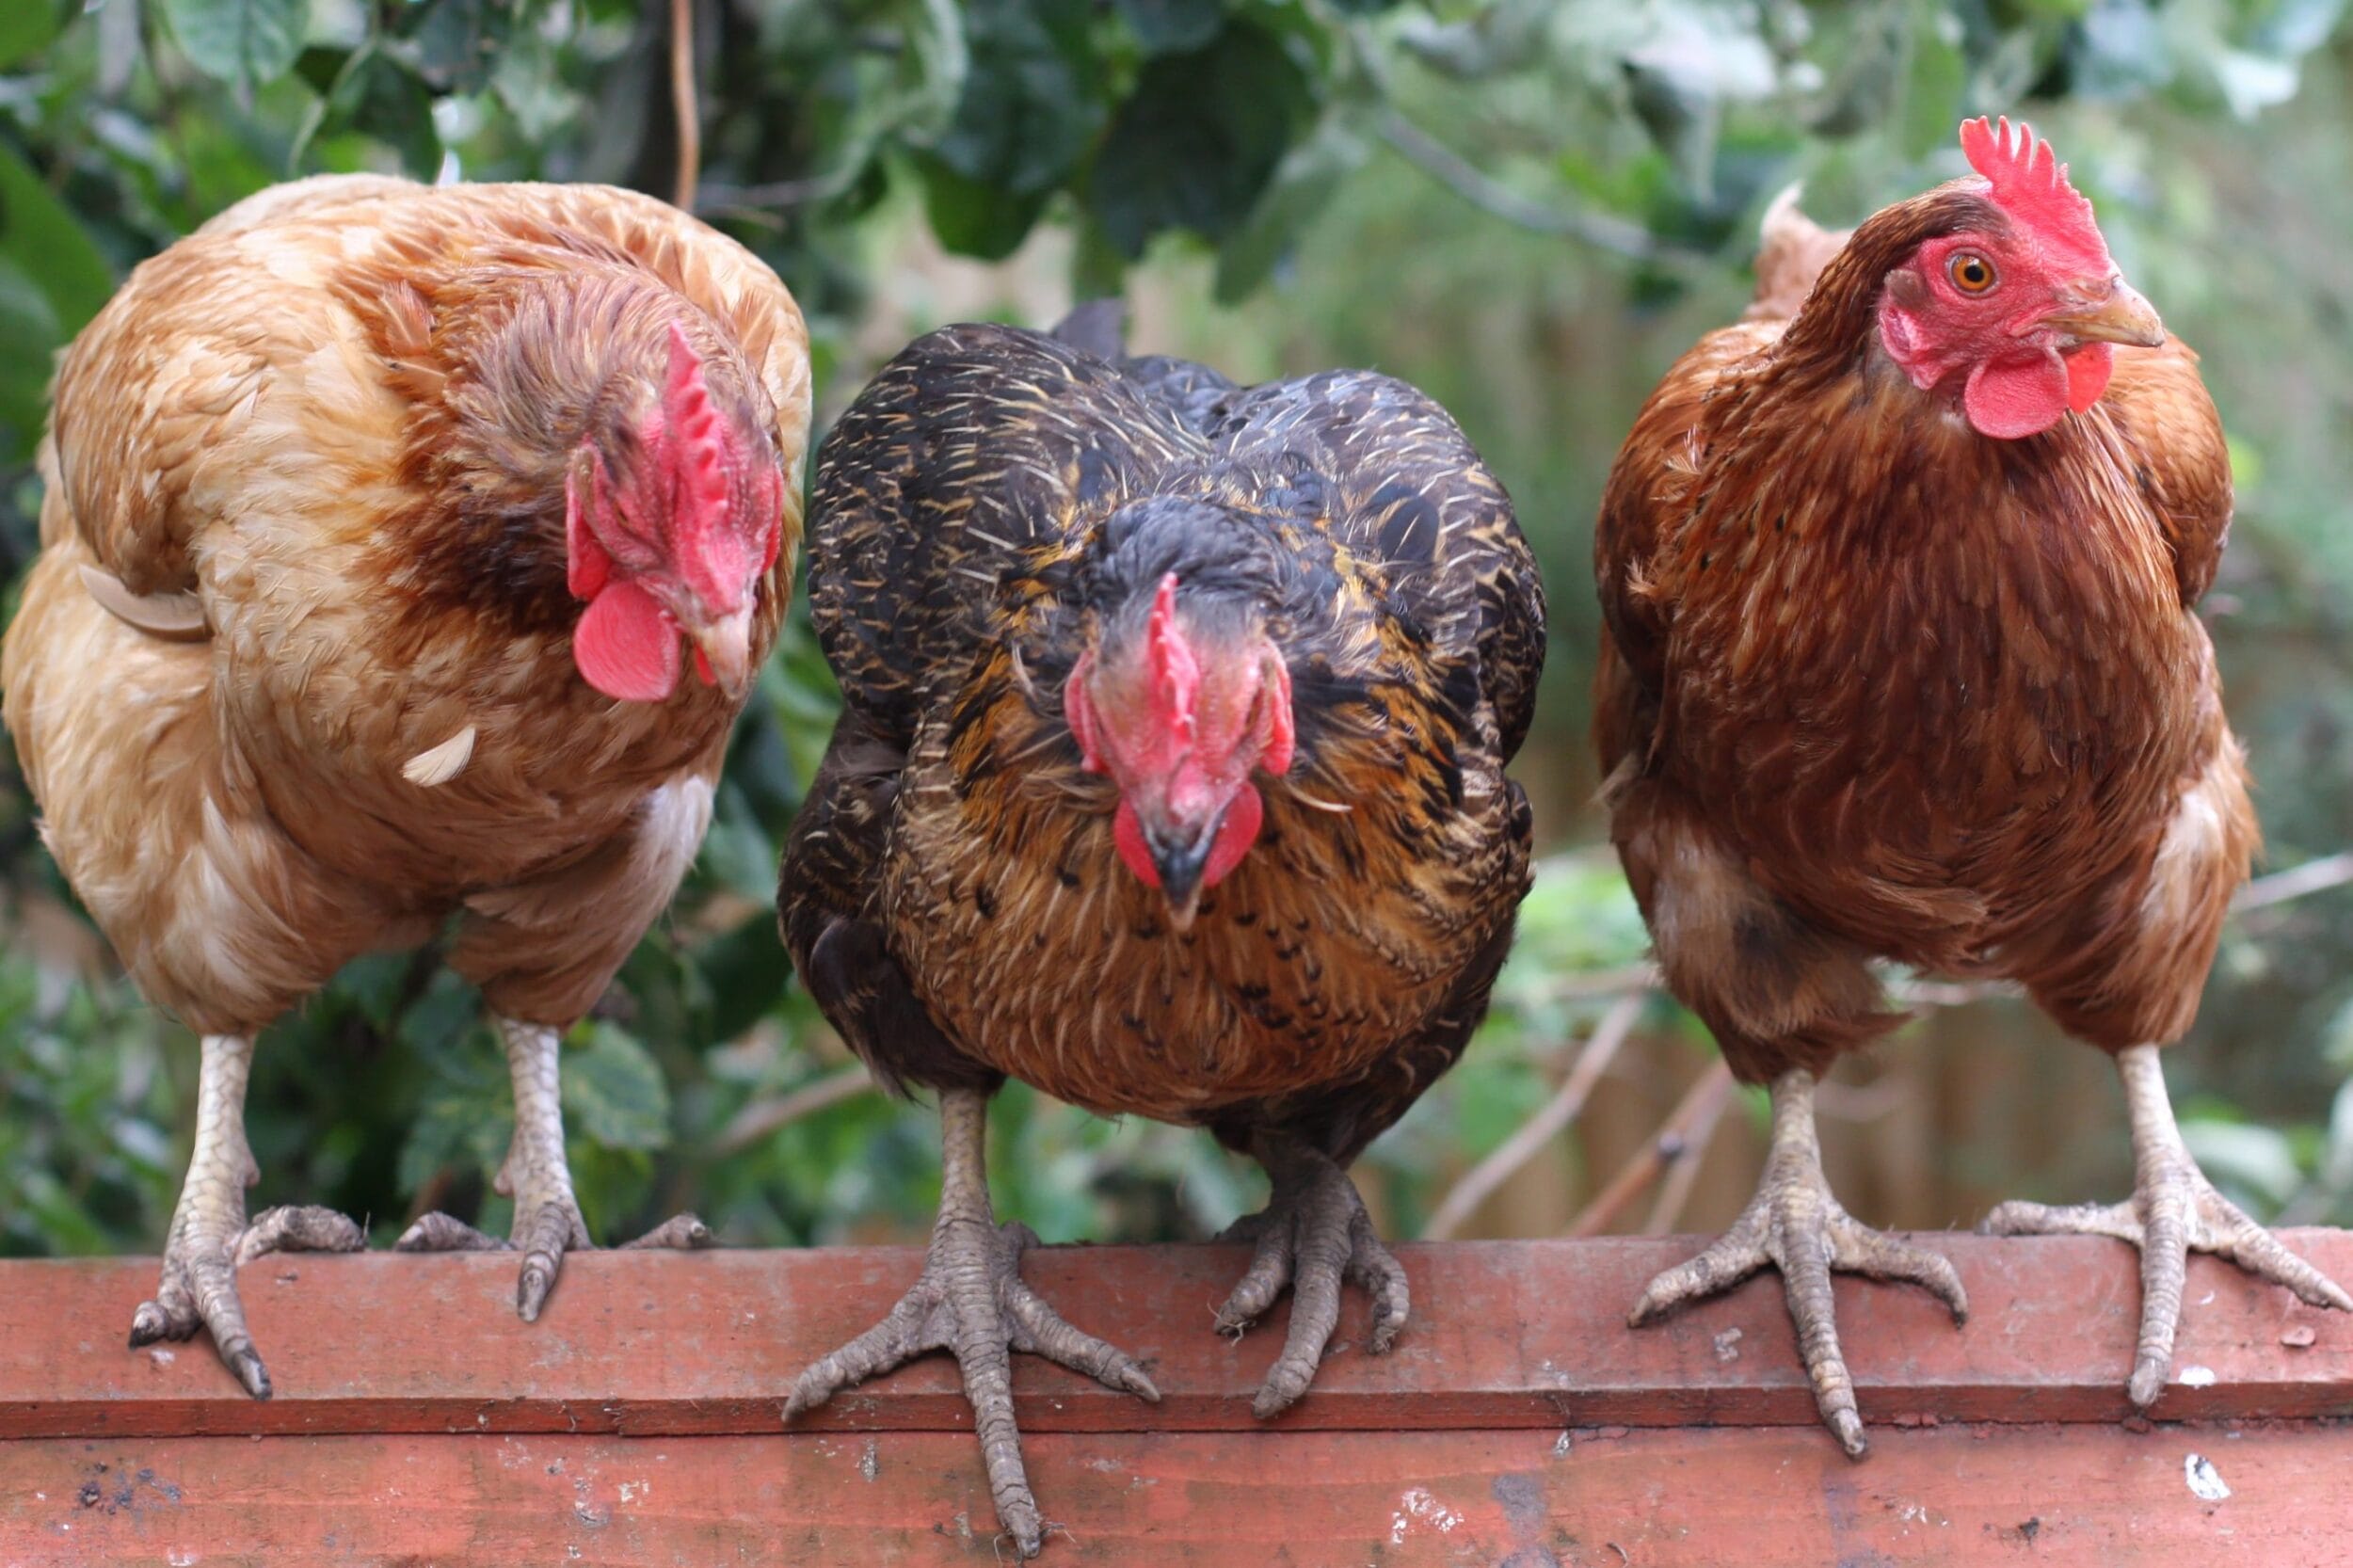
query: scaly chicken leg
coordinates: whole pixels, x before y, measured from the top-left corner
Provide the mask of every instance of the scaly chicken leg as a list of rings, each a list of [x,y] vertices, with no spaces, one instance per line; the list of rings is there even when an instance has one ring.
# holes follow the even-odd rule
[[[1773,1080],[1771,1144],[1756,1194],[1727,1232],[1694,1258],[1655,1277],[1629,1316],[1629,1326],[1643,1327],[1685,1304],[1720,1293],[1769,1265],[1782,1272],[1786,1303],[1822,1417],[1850,1457],[1861,1458],[1868,1447],[1836,1332],[1831,1274],[1840,1271],[1919,1285],[1946,1304],[1957,1324],[1967,1318],[1966,1296],[1957,1272],[1945,1257],[1855,1222],[1833,1198],[1822,1170],[1814,1111],[1815,1074],[1795,1067]]]
[[[2184,1298],[2187,1253],[2192,1249],[2224,1256],[2250,1273],[2285,1287],[2309,1304],[2353,1312],[2353,1298],[2215,1191],[2180,1138],[2154,1045],[2139,1045],[2116,1054],[2124,1088],[2136,1166],[2135,1195],[2124,1202],[2057,1207],[2015,1200],[1999,1206],[1982,1221],[1981,1230],[2007,1236],[2077,1234],[2107,1236],[2140,1249],[2143,1300],[2136,1359],[2127,1391],[2136,1407],[2151,1406],[2165,1387]]]
[[[169,1230],[158,1292],[136,1309],[129,1337],[130,1348],[191,1337],[200,1323],[208,1329],[224,1362],[253,1399],[267,1400],[272,1390],[266,1368],[251,1339],[236,1284],[236,1270],[255,1258],[275,1251],[360,1251],[365,1238],[351,1219],[321,1207],[278,1207],[246,1222],[244,1192],[259,1175],[243,1128],[243,1111],[253,1047],[248,1035],[208,1035],[202,1039],[198,1119],[190,1165]]]
[[[408,1252],[520,1251],[525,1255],[518,1284],[517,1309],[523,1321],[536,1321],[553,1285],[565,1253],[592,1245],[574,1193],[566,1153],[559,1084],[560,1033],[552,1027],[502,1017],[493,1019],[508,1058],[516,1110],[515,1130],[494,1187],[515,1202],[510,1238],[492,1237],[441,1211],[424,1214],[397,1240],[396,1250]],[[711,1232],[695,1214],[677,1215],[624,1248],[699,1248],[711,1244]]]
[[[1295,1300],[1284,1348],[1254,1400],[1254,1415],[1269,1419],[1295,1402],[1308,1387],[1338,1319],[1342,1280],[1357,1283],[1373,1298],[1370,1351],[1385,1353],[1407,1320],[1410,1297],[1403,1268],[1377,1237],[1349,1174],[1321,1151],[1289,1136],[1269,1132],[1256,1138],[1253,1152],[1269,1172],[1274,1187],[1267,1208],[1239,1221],[1220,1236],[1221,1240],[1254,1240],[1257,1246],[1249,1269],[1216,1314],[1217,1329],[1237,1335],[1269,1308],[1286,1285],[1295,1285]]]
[[[1010,1392],[1010,1350],[1032,1352],[1157,1404],[1160,1393],[1137,1362],[1117,1348],[1071,1326],[1019,1278],[1018,1259],[1038,1239],[1024,1224],[996,1222],[985,1181],[984,1092],[966,1089],[942,1091],[943,1194],[924,1270],[918,1281],[880,1323],[822,1358],[799,1374],[783,1413],[786,1422],[826,1402],[834,1394],[935,1349],[948,1349],[959,1362],[1000,1521],[1025,1560],[1039,1554],[1045,1527],[1026,1478]]]

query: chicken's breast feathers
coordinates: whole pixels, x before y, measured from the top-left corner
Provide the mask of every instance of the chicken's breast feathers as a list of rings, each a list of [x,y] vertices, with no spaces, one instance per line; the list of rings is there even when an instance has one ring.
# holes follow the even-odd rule
[[[2131,462],[2135,477],[2171,554],[2183,605],[2195,605],[2211,584],[2229,534],[2233,505],[2231,459],[2221,421],[2197,370],[2198,356],[2176,337],[2160,349],[2120,354],[2102,407]]]

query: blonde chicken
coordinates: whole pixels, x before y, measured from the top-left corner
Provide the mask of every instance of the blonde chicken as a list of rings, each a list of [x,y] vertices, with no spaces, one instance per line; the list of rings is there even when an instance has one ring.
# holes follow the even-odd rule
[[[271,1250],[358,1248],[359,1228],[326,1208],[279,1208],[248,1221],[244,1190],[257,1176],[241,1118],[255,1036],[357,954],[450,934],[449,962],[481,989],[512,1067],[517,1130],[498,1184],[516,1200],[512,1237],[493,1240],[440,1214],[418,1222],[402,1245],[520,1250],[519,1311],[536,1318],[567,1250],[588,1242],[566,1163],[557,1087],[560,1032],[584,1015],[674,891],[702,839],[729,728],[770,646],[790,579],[809,399],[805,328],[788,290],[741,247],[652,199],[595,185],[425,186],[371,176],[311,179],[252,197],[145,264],[62,356],[43,453],[42,548],[4,648],[5,713],[56,860],[145,995],[203,1037],[195,1146],[155,1297],[136,1310],[133,1346],[205,1329],[254,1397],[271,1390],[238,1299],[235,1268]],[[704,1233],[685,1216],[648,1240],[692,1244]]]

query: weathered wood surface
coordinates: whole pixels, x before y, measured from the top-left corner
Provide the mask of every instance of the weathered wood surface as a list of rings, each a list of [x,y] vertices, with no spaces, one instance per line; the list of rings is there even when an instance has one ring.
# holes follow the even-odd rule
[[[1389,1358],[1359,1354],[1363,1303],[1351,1298],[1337,1352],[1303,1404],[1271,1427],[1251,1419],[1247,1400],[1279,1342],[1283,1313],[1236,1345],[1209,1332],[1209,1314],[1245,1261],[1236,1248],[1059,1249],[1030,1255],[1027,1276],[1073,1319],[1148,1358],[1167,1401],[1154,1410],[1020,1356],[1015,1379],[1053,1564],[1548,1568],[1881,1568],[1912,1563],[2353,1568],[2353,1321],[2313,1311],[2211,1259],[2193,1260],[2176,1379],[2152,1421],[2120,1424],[2137,1301],[2133,1255],[2112,1242],[1943,1237],[1973,1296],[1965,1329],[1915,1291],[1840,1280],[1842,1327],[1875,1448],[1854,1464],[1817,1427],[1776,1285],[1762,1280],[1657,1330],[1625,1331],[1622,1313],[1646,1276],[1697,1244],[1687,1240],[1406,1247],[1416,1320]],[[511,1257],[270,1257],[244,1272],[244,1291],[280,1392],[267,1405],[245,1400],[204,1342],[131,1352],[120,1336],[155,1276],[151,1259],[0,1266],[0,1568],[101,1564],[919,1564],[1000,1561],[985,1485],[951,1362],[934,1357],[847,1397],[805,1429],[782,1430],[777,1405],[800,1365],[883,1311],[920,1265],[910,1250],[576,1256],[537,1325],[513,1319]],[[2340,1277],[2353,1277],[2353,1234],[2300,1231],[2287,1240]]]
[[[904,1248],[797,1252],[594,1253],[572,1256],[539,1323],[521,1324],[511,1310],[516,1263],[496,1255],[267,1257],[243,1272],[243,1296],[279,1392],[264,1405],[246,1399],[204,1341],[131,1352],[121,1343],[134,1308],[156,1283],[152,1260],[0,1264],[0,1313],[39,1332],[0,1336],[0,1437],[435,1432],[616,1432],[634,1436],[773,1432],[791,1379],[809,1361],[874,1320],[919,1272],[920,1254]],[[1697,1248],[1693,1239],[1406,1246],[1414,1320],[1388,1357],[1358,1352],[1365,1304],[1352,1290],[1337,1342],[1309,1396],[1275,1424],[1284,1430],[1550,1429],[1570,1425],[1812,1425],[1817,1418],[1775,1280],[1762,1278],[1657,1327],[1629,1333],[1623,1315],[1651,1273]],[[2139,1295],[2134,1253],[2098,1238],[2002,1240],[1937,1234],[1970,1290],[1972,1320],[1959,1330],[1925,1292],[1841,1277],[1837,1288],[1842,1335],[1866,1420],[2111,1421],[2123,1417]],[[1041,1249],[1025,1258],[1025,1277],[1075,1323],[1112,1338],[1146,1362],[1165,1398],[1155,1409],[1030,1357],[1015,1358],[1017,1413],[1029,1432],[1253,1431],[1248,1400],[1279,1346],[1286,1306],[1237,1344],[1211,1332],[1210,1316],[1247,1261],[1235,1247]],[[2353,1416],[2353,1320],[2313,1309],[2213,1258],[2193,1257],[2173,1384],[2153,1413],[2166,1420]],[[968,1423],[953,1363],[941,1355],[845,1396],[808,1420],[809,1431],[953,1431]],[[2353,1233],[2309,1230],[2285,1239],[2340,1279],[2353,1279]]]
[[[2031,1564],[2038,1568],[2338,1568],[2353,1560],[2346,1526],[2349,1434],[2305,1423],[2279,1428],[1939,1428],[1885,1433],[1866,1462],[1849,1463],[1825,1436],[1791,1428],[1545,1432],[1051,1433],[1029,1440],[1032,1475],[1048,1515],[1058,1522],[1040,1568],[1887,1568],[1893,1564]],[[480,1437],[40,1441],[0,1445],[0,1560],[31,1568],[203,1564],[664,1565],[772,1564],[819,1568],[1000,1561],[985,1483],[970,1438],[956,1433],[633,1439],[535,1433]]]

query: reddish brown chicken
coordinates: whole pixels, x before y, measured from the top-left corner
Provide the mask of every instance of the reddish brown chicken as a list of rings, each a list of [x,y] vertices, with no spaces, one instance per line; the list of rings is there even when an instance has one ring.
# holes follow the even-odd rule
[[[584,1014],[672,894],[703,835],[729,726],[771,642],[789,580],[808,407],[805,328],[789,293],[742,248],[652,199],[596,186],[455,186],[351,176],[306,181],[255,196],[142,266],[62,357],[43,465],[42,548],[5,646],[6,716],[57,861],[147,997],[204,1035],[196,1143],[155,1300],[137,1309],[133,1345],[204,1328],[255,1397],[271,1386],[238,1304],[235,1267],[273,1249],[358,1247],[352,1222],[323,1208],[274,1208],[247,1223],[244,1189],[257,1176],[241,1120],[255,1034],[363,950],[417,944],[456,920],[450,962],[483,989],[512,1066],[518,1128],[499,1185],[516,1199],[512,1242],[429,1215],[404,1246],[513,1246],[524,1255],[517,1304],[536,1317],[567,1248],[587,1242],[566,1161],[557,1088],[558,1032]]]
[[[2190,1247],[2217,1253],[2317,1304],[2353,1308],[2345,1294],[2213,1191],[2177,1134],[2155,1054],[2191,1023],[2232,890],[2245,878],[2257,832],[2207,637],[2191,608],[2212,580],[2233,504],[2223,435],[2190,353],[2118,274],[2086,200],[2029,131],[1973,121],[1961,134],[1974,174],[1876,214],[1849,236],[1826,235],[1784,205],[1768,222],[1757,308],[1685,356],[1648,402],[1608,482],[1595,551],[1606,620],[1595,723],[1615,840],[1672,989],[1711,1026],[1736,1075],[1773,1091],[1773,1143],[1757,1196],[1724,1239],[1654,1282],[1633,1313],[1638,1324],[1771,1265],[1780,1271],[1822,1416],[1851,1454],[1865,1444],[1831,1312],[1833,1270],[1919,1283],[1963,1315],[1964,1290],[1943,1256],[1854,1223],[1825,1186],[1812,1118],[1813,1086],[1833,1060],[1896,1027],[1868,962],[2013,979],[2069,1032],[2115,1055],[2124,1081],[2137,1173],[2133,1199],[2111,1207],[2002,1206],[1987,1224],[2006,1233],[2092,1232],[2139,1247],[2145,1296],[2131,1398],[2146,1407],[2164,1386]]]
[[[1407,1317],[1406,1276],[1376,1237],[1345,1167],[1458,1058],[1485,1006],[1528,883],[1529,811],[1504,769],[1527,731],[1542,654],[1543,597],[1507,498],[1446,413],[1395,379],[1342,371],[1242,390],[1196,364],[1121,356],[1114,328],[1093,310],[1052,338],[997,327],[955,326],[917,340],[863,392],[824,443],[813,493],[811,604],[846,707],[787,849],[779,909],[797,967],[827,1016],[879,1075],[940,1092],[947,1176],[928,1268],[887,1320],[803,1373],[787,1416],[929,1349],[950,1348],[962,1365],[1000,1514],[1022,1555],[1035,1554],[1044,1526],[1023,1476],[1008,1386],[1008,1348],[1035,1352],[1151,1400],[1158,1394],[1132,1358],[1064,1322],[1019,1279],[1026,1227],[994,1223],[982,1166],[984,1097],[1009,1075],[1095,1111],[1205,1126],[1269,1168],[1271,1204],[1238,1228],[1257,1253],[1215,1321],[1236,1333],[1296,1286],[1288,1340],[1256,1402],[1270,1416],[1305,1393],[1336,1321],[1344,1279],[1373,1295],[1372,1350],[1385,1350]]]

